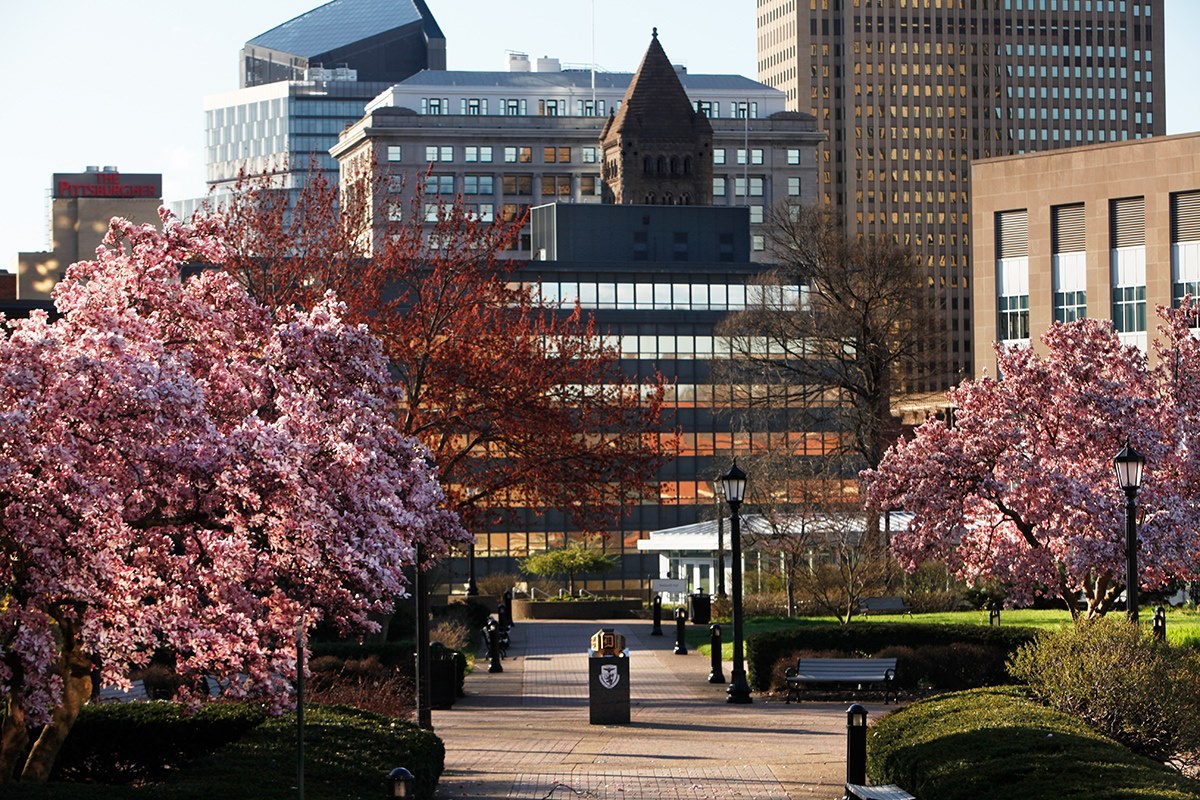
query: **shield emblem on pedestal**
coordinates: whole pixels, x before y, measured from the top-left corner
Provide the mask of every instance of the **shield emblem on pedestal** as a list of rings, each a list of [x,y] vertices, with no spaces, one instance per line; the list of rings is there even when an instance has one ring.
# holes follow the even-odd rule
[[[619,683],[620,677],[620,673],[616,665],[602,665],[599,674],[599,681],[602,686],[607,689],[612,689]]]

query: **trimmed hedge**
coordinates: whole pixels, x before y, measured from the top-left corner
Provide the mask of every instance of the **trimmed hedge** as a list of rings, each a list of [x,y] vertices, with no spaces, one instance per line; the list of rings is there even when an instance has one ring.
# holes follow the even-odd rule
[[[183,716],[175,704],[155,702],[87,707],[66,745],[79,753],[110,753],[123,762],[142,762],[138,770],[147,775],[154,771],[148,762],[173,748],[155,739],[178,743],[192,736],[197,749],[206,749],[209,754],[170,769],[165,780],[123,785],[90,782],[105,777],[75,773],[75,782],[53,780],[46,785],[5,784],[4,800],[206,800],[252,796],[257,800],[294,800],[296,793],[296,715],[269,718],[241,704],[217,704],[195,716]],[[305,787],[308,800],[340,800],[351,797],[382,797],[387,773],[397,766],[406,766],[416,777],[417,797],[431,799],[444,767],[444,745],[436,735],[405,722],[356,709],[337,706],[309,706],[305,713]],[[260,722],[235,740],[214,748],[203,736],[224,737],[235,727],[257,716]],[[94,735],[113,736],[113,743],[89,741]],[[191,723],[210,712],[214,718],[196,727]],[[77,757],[74,762],[77,771],[82,762]]]
[[[1200,795],[1200,783],[1186,778],[1159,763],[1146,759],[1092,730],[1082,721],[1029,700],[1021,688],[1008,686],[941,695],[911,705],[887,715],[871,727],[868,739],[868,773],[873,783],[896,783],[918,797],[942,800],[1004,800],[1015,797],[1081,800],[1193,800]]]
[[[162,701],[92,704],[85,706],[65,742],[55,765],[52,780],[121,784],[147,780],[162,780],[185,764],[237,740],[264,721],[267,715],[260,709],[243,703],[211,703],[190,716],[180,704]]]
[[[835,651],[873,655],[889,647],[904,647],[915,648],[956,645],[975,645],[1002,650],[1006,657],[1022,645],[1032,641],[1036,633],[1035,629],[1016,627],[991,627],[968,625],[876,622],[845,625],[829,622],[814,622],[791,629],[750,635],[746,640],[748,680],[755,691],[768,691],[776,663],[797,651]]]

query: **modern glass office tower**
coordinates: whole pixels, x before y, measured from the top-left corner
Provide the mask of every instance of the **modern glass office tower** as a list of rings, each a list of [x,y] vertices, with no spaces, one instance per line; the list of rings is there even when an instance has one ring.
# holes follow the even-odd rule
[[[827,136],[818,157],[820,200],[838,210],[850,231],[890,233],[919,249],[929,269],[931,284],[950,312],[946,376],[952,381],[972,374],[970,167],[972,160],[1164,134],[1164,2],[1160,0],[757,0],[758,79],[785,92],[789,109],[812,113]]]
[[[338,165],[328,152],[345,126],[360,119],[367,103],[390,86],[426,69],[446,69],[446,41],[424,0],[336,0],[309,11],[249,40],[241,51],[242,88],[205,98],[207,183],[215,191],[229,190],[241,171],[256,176],[286,164],[285,188],[299,188],[313,163],[317,165],[331,182],[337,182]]]
[[[277,26],[247,42],[242,51],[241,84],[242,88],[280,81],[305,79],[305,72],[312,68],[332,69],[349,67],[357,71],[360,80],[394,82],[424,69],[446,69],[446,45],[444,36],[424,0],[338,0],[330,2]]]

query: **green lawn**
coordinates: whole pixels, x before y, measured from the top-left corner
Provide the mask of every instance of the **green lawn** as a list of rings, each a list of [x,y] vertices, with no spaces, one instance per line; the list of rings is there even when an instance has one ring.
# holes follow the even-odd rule
[[[989,625],[989,613],[985,610],[921,613],[910,615],[891,614],[852,618],[851,625],[870,624],[877,621],[946,624]],[[1001,614],[1001,625],[1008,626],[1054,628],[1070,622],[1070,615],[1064,610],[1005,609]],[[1200,611],[1169,609],[1167,613],[1167,638],[1173,644],[1193,643],[1200,648]],[[752,618],[747,620],[744,627],[745,638],[757,633],[791,629],[818,623],[826,624],[836,622],[833,616],[826,617],[768,618]],[[687,635],[689,646],[704,654],[711,654],[709,626],[689,625]],[[723,659],[732,659],[732,632],[727,620],[717,620],[722,624],[723,644]],[[1150,627],[1154,610],[1146,608],[1138,614],[1141,626]],[[664,632],[673,636],[673,632],[664,623]]]

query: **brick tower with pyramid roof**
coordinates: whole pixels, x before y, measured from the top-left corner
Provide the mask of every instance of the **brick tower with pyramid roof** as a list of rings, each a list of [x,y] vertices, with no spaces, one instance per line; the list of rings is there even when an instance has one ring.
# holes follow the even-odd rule
[[[616,204],[711,205],[712,179],[712,127],[706,115],[694,109],[677,73],[659,42],[656,27],[647,51],[625,94],[619,110],[610,116],[600,136],[600,143],[603,154],[603,202]]]

